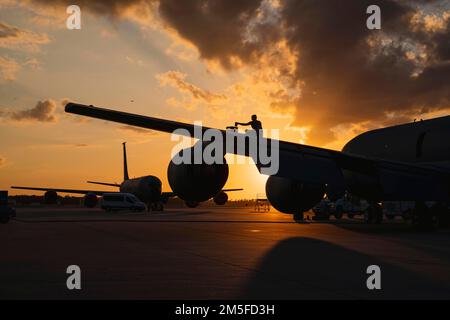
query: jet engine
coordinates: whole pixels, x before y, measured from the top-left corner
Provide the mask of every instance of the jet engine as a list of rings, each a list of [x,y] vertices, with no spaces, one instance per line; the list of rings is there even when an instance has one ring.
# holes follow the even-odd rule
[[[222,164],[195,164],[191,161],[189,164],[183,163],[179,164],[175,164],[172,158],[169,164],[167,174],[169,183],[172,189],[181,200],[190,201],[202,202],[211,198],[220,192],[228,179],[229,169],[225,159],[224,158]]]
[[[219,193],[214,196],[213,201],[218,205],[224,205],[228,200],[228,195],[224,191],[220,191]]]
[[[272,206],[282,213],[293,214],[306,211],[310,209],[320,201],[323,197],[326,189],[324,185],[307,183],[286,178],[274,176],[270,176],[266,183],[266,195]]]
[[[85,195],[84,200],[84,206],[88,208],[92,208],[96,206],[98,202],[98,198],[95,194],[91,193],[89,193]]]
[[[57,202],[58,197],[57,192],[52,190],[49,190],[44,193],[44,203],[47,204],[56,204]]]

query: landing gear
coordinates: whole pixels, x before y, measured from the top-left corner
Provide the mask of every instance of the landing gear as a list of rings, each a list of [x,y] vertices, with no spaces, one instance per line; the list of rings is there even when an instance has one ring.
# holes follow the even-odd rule
[[[330,214],[326,212],[324,213],[318,213],[320,214],[316,213],[312,218],[312,220],[319,221],[325,221],[330,219]]]
[[[164,206],[162,202],[156,202],[152,203],[148,203],[147,206],[147,212],[160,211],[164,211]]]
[[[433,214],[437,216],[438,220],[438,227],[441,228],[445,228],[449,226],[450,224],[450,208],[448,204],[449,203],[436,203],[432,208],[432,210]]]
[[[442,208],[438,203],[434,204],[431,208],[428,208],[424,201],[417,201],[414,208],[412,212],[412,219],[411,217],[412,224],[417,230],[424,231],[434,231],[439,227],[440,223],[440,219],[443,214]]]
[[[343,208],[340,206],[339,205],[336,209],[335,214],[334,212],[334,217],[339,220],[340,219],[343,217]]]
[[[4,215],[0,216],[0,222],[1,224],[5,224],[9,222],[10,219],[9,215],[5,215],[3,216]]]
[[[164,211],[164,207],[162,203],[163,202],[159,202],[155,203],[155,206],[154,211]]]
[[[382,210],[381,206],[377,203],[371,203],[364,213],[364,221],[367,223],[374,223],[378,224],[382,222],[383,216]]]
[[[298,212],[293,214],[293,218],[296,223],[306,223],[304,219],[304,212],[302,211],[300,212]]]
[[[406,211],[401,214],[403,215],[401,215],[403,220],[406,221],[411,220],[412,216],[412,211],[413,210],[410,209],[406,210]]]

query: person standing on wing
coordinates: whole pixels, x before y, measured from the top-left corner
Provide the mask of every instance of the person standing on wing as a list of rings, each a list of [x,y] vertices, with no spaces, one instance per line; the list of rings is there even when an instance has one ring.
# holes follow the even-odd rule
[[[246,123],[235,122],[235,126],[242,125],[242,126],[246,126],[250,125],[254,131],[255,130],[257,133],[258,134],[260,129],[261,131],[262,129],[262,123],[258,120],[257,119],[257,115],[252,115],[251,117],[251,121]]]
[[[260,131],[261,133],[261,138],[262,136],[262,123],[258,120],[257,119],[257,115],[252,115],[251,117],[251,121],[246,123],[235,122],[235,128],[239,125],[246,126],[250,125],[255,132],[256,132],[256,144],[257,148],[256,149],[257,151],[256,158],[254,158],[255,162],[258,167],[260,166],[259,155],[259,147]]]

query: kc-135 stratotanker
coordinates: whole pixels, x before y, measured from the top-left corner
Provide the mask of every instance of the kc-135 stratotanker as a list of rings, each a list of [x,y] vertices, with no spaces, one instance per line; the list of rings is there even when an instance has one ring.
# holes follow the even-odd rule
[[[331,198],[341,194],[345,191],[368,200],[371,204],[367,214],[375,221],[380,221],[382,211],[379,203],[383,201],[416,201],[413,217],[413,223],[423,226],[434,224],[447,218],[450,195],[450,115],[438,118],[392,126],[364,132],[351,140],[339,151],[279,140],[279,167],[277,172],[269,177],[265,185],[267,197],[273,207],[284,213],[293,214],[294,219],[302,219],[304,212],[310,209],[327,194]],[[185,201],[199,201],[212,197],[220,191],[227,181],[228,173],[228,166],[226,162],[219,164],[183,164],[174,165],[172,159],[168,171],[169,182],[174,192]],[[194,136],[195,125],[75,103],[68,103],[65,108],[66,112],[169,133],[179,129],[187,135]],[[225,136],[228,131],[217,129]],[[227,149],[228,152],[238,154],[239,152]],[[212,128],[202,127],[201,130],[208,130]],[[266,139],[269,146],[272,139]],[[191,169],[197,165],[196,171]]]
[[[162,182],[157,176],[150,175],[134,178],[129,178],[128,170],[126,148],[126,144],[124,141],[123,146],[123,182],[119,184],[117,183],[112,183],[91,181],[87,181],[88,183],[115,187],[119,188],[121,193],[129,193],[133,194],[143,202],[147,204],[147,210],[158,211],[163,210],[163,205],[167,202],[169,198],[179,196],[174,192],[162,192]],[[91,208],[96,206],[98,202],[98,197],[113,191],[97,190],[63,189],[59,188],[34,187],[20,186],[12,186],[11,188],[16,189],[45,191],[44,197],[45,203],[50,204],[57,202],[57,192],[73,194],[84,194],[84,205]],[[241,188],[235,188],[233,189],[220,189],[213,195],[207,199],[203,198],[201,201],[191,200],[185,200],[186,206],[193,208],[197,207],[201,202],[211,199],[218,205],[224,205],[228,200],[227,192],[244,190]]]

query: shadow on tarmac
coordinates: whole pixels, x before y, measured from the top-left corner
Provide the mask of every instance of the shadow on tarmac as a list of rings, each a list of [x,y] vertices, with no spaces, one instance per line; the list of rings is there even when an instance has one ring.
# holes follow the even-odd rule
[[[450,284],[426,278],[416,273],[374,258],[369,255],[364,254],[324,241],[302,237],[295,237],[280,242],[261,259],[258,265],[244,287],[240,298],[253,299],[419,299],[448,299],[450,295]],[[369,265],[378,265],[381,269],[381,290],[367,290],[366,281],[369,276],[366,271]]]

